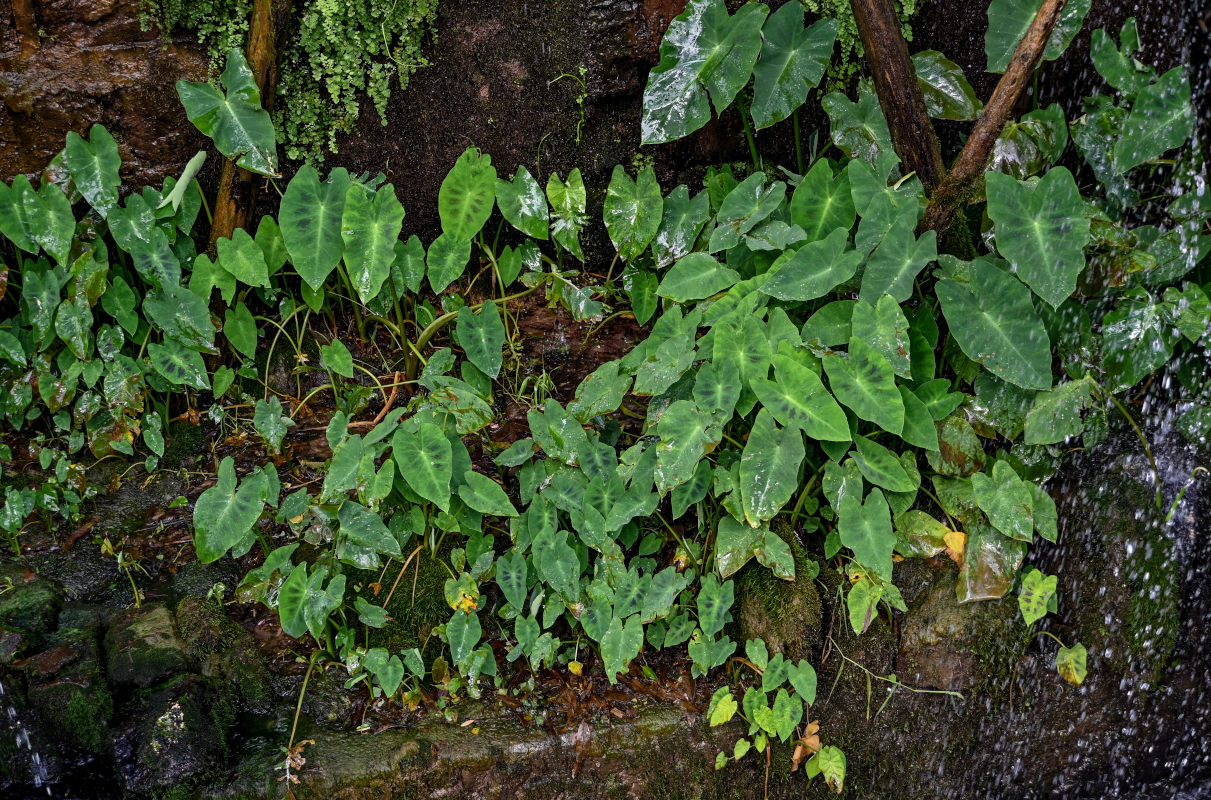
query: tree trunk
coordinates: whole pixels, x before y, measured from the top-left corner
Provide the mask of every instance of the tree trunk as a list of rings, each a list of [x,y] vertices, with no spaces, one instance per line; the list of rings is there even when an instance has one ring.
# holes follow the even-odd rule
[[[882,110],[887,120],[895,150],[903,162],[905,172],[916,172],[928,192],[932,192],[942,180],[945,170],[938,140],[928,115],[916,74],[891,0],[850,0]]]
[[[1050,36],[1066,4],[1066,0],[1045,0],[1014,53],[1008,66],[950,171],[931,197],[920,227],[944,233],[960,208],[978,188],[995,143],[1007,122],[1011,119],[1019,98],[1030,81],[1041,59]]]
[[[291,0],[255,0],[247,48],[247,61],[260,90],[262,106],[272,113],[279,71],[278,61],[288,27]],[[216,199],[210,237],[210,248],[212,253],[218,238],[230,238],[236,229],[246,227],[249,215],[255,204],[257,193],[263,178],[239,167],[232,160],[225,160]]]

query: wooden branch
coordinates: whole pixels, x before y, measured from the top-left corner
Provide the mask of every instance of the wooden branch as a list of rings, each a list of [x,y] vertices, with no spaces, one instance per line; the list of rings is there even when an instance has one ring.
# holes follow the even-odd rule
[[[979,185],[996,141],[1013,114],[1021,94],[1029,83],[1041,59],[1052,32],[1066,4],[1066,0],[1045,0],[1014,53],[1008,67],[996,87],[953,166],[931,197],[921,224],[921,230],[945,231],[962,205]]]
[[[247,60],[260,91],[262,106],[268,111],[272,112],[279,71],[279,54],[284,41],[290,13],[290,0],[255,0],[247,48]],[[236,166],[230,159],[224,162],[215,204],[210,236],[210,248],[212,255],[218,238],[230,238],[236,229],[246,227],[262,178],[255,174]]]
[[[850,0],[881,106],[888,123],[896,153],[902,159],[904,172],[915,172],[921,179],[927,191],[932,192],[940,183],[945,171],[938,140],[928,114],[914,68],[891,0]]]

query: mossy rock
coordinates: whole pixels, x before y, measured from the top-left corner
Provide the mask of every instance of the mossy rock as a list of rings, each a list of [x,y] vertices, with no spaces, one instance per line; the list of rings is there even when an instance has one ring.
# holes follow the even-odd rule
[[[205,433],[200,425],[184,421],[177,421],[170,424],[164,454],[161,460],[161,465],[166,468],[173,469],[192,463],[206,451],[209,441]]]
[[[377,581],[380,572],[362,571],[350,576],[349,585],[361,586],[357,593],[369,603],[380,605],[386,602],[389,594],[391,598],[385,607],[391,619],[382,629],[368,629],[370,646],[385,647],[393,653],[422,646],[434,627],[448,621],[452,612],[445,600],[444,586],[451,573],[445,568],[453,545],[451,536],[435,558],[427,549],[420,552],[401,576],[397,562],[387,572],[377,594],[373,590],[372,582]],[[398,576],[398,585],[391,591]]]
[[[735,576],[735,600],[733,608],[733,638],[742,644],[749,639],[763,639],[772,653],[781,653],[792,662],[802,659],[813,661],[820,650],[823,633],[823,614],[821,600],[812,578],[819,568],[807,554],[789,527],[776,522],[773,529],[788,545],[794,559],[796,580],[788,581],[777,578],[770,569],[752,560]]]
[[[48,639],[45,649],[26,660],[24,668],[27,677],[29,705],[36,709],[41,721],[58,735],[65,744],[92,753],[103,753],[107,748],[109,722],[113,715],[113,701],[101,662],[101,655],[98,643],[99,631],[96,627],[61,629]]]
[[[178,638],[172,615],[166,606],[156,605],[128,611],[119,615],[112,621],[105,640],[108,672],[111,682],[147,687],[173,675],[190,671],[191,664],[182,641]]]
[[[32,573],[25,565],[18,563],[0,565],[0,587],[13,587],[0,594],[0,624],[3,628],[33,634],[49,631],[55,626],[64,600],[64,591],[56,582]]]
[[[230,684],[247,706],[261,707],[269,700],[267,665],[257,649],[252,636],[241,626],[229,618],[216,601],[190,596],[179,604],[176,611],[176,623],[186,655],[198,668],[201,676]]]

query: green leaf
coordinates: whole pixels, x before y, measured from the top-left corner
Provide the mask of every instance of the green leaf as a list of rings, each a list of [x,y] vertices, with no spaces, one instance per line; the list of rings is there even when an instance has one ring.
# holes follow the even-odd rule
[[[174,385],[185,385],[205,392],[210,389],[207,370],[201,355],[196,350],[188,349],[176,341],[168,340],[164,344],[150,343],[147,349],[153,366],[157,373]]]
[[[741,237],[775,212],[785,201],[786,184],[778,180],[766,186],[766,175],[762,172],[757,172],[746,179],[729,192],[723,201],[716,218],[717,226],[711,234],[709,245],[709,253],[734,247],[741,241]]]
[[[236,47],[227,52],[227,66],[219,79],[227,94],[206,83],[197,83],[180,80],[175,85],[189,120],[205,135],[210,137],[223,155],[237,160],[238,165],[250,171],[271,177],[278,176],[275,134],[269,113],[263,109],[257,83],[241,51]]]
[[[1002,173],[992,172],[987,174],[988,214],[996,225],[997,250],[1013,265],[1018,277],[1055,309],[1075,291],[1077,278],[1085,266],[1084,248],[1089,238],[1089,222],[1079,190],[1072,175],[1065,167],[1051,169],[1039,182],[1020,182]]]
[[[935,231],[927,231],[918,240],[913,232],[917,223],[916,210],[912,207],[905,207],[904,211],[897,213],[888,232],[872,253],[864,269],[859,299],[874,304],[884,295],[891,295],[897,303],[905,302],[912,295],[915,279],[927,263],[937,259],[937,237]]]
[[[789,356],[779,355],[774,357],[776,381],[755,378],[750,380],[750,386],[763,406],[784,426],[801,429],[812,439],[825,441],[846,442],[850,441],[850,428],[844,412],[825,388],[816,373]]]
[[[22,250],[35,254],[40,247],[62,264],[68,264],[71,245],[76,222],[69,201],[60,188],[48,180],[44,181],[38,190],[34,190],[25,174],[17,174],[10,187],[0,182],[0,232]]]
[[[838,795],[842,792],[846,773],[846,759],[843,751],[834,746],[824,746],[816,755],[811,758],[805,768],[809,779],[818,775],[822,775],[828,788]]]
[[[231,239],[221,238],[216,241],[217,264],[243,284],[251,286],[269,287],[269,273],[263,252],[250,235],[244,229],[235,229]]]
[[[176,181],[171,191],[165,195],[158,208],[171,205],[174,212],[179,210],[203,165],[207,157],[206,151],[201,150],[191,158]],[[115,206],[117,203],[116,196],[114,202],[110,207]],[[262,219],[272,219],[270,216]]]
[[[783,687],[777,690],[772,708],[775,731],[781,741],[785,742],[789,741],[803,716],[804,708],[803,703],[797,700],[792,700],[789,694]]]
[[[502,349],[506,342],[506,332],[494,302],[486,302],[478,313],[474,312],[470,306],[465,306],[458,312],[456,328],[459,343],[463,348],[469,361],[490,378],[494,379],[498,377],[503,361]]]
[[[253,315],[242,302],[226,310],[224,320],[223,331],[225,336],[235,349],[249,358],[255,358],[257,342],[257,327]]]
[[[1060,158],[1068,143],[1069,131],[1063,110],[1057,102],[1048,107],[1029,112],[1018,121],[1007,123],[994,145],[989,168],[1022,180],[1040,172]]]
[[[850,187],[848,171],[843,169],[834,177],[830,160],[821,158],[811,167],[794,192],[789,207],[791,221],[804,231],[808,243],[831,237],[837,230],[842,229],[847,232],[853,225],[856,215]]]
[[[805,102],[809,91],[817,85],[830,62],[838,27],[836,19],[822,19],[805,29],[803,7],[787,3],[771,15],[762,28],[763,47],[753,71],[754,83],[751,111],[755,128],[759,130],[784,120]]]
[[[354,364],[352,356],[346,345],[340,339],[333,339],[330,344],[320,346],[320,352],[322,364],[331,371],[346,378],[354,378]]]
[[[920,483],[919,476],[910,476],[896,455],[885,447],[863,436],[855,436],[854,441],[858,450],[852,456],[863,476],[870,482],[891,492],[911,492],[916,490]]]
[[[263,472],[253,472],[238,487],[233,457],[228,456],[220,462],[216,483],[199,496],[194,509],[194,538],[198,559],[203,563],[210,563],[221,557],[249,533],[261,515],[266,485],[266,479]]]
[[[525,166],[519,165],[512,181],[508,181],[498,178],[495,184],[496,203],[505,219],[514,227],[532,239],[547,240],[549,236],[549,219],[547,202],[541,187]]]
[[[430,244],[427,255],[427,273],[431,287],[435,293],[439,294],[462,275],[470,258],[471,241],[460,239],[450,233],[443,233]]]
[[[639,654],[643,644],[643,623],[638,616],[631,617],[625,624],[619,617],[614,616],[601,641],[601,652],[605,673],[611,684],[616,683],[617,673],[625,671],[628,664]]]
[[[1032,505],[1032,495],[1028,488],[1028,484],[1020,479],[1012,467],[1004,461],[998,461],[994,464],[991,477],[982,472],[972,475],[972,487],[976,503],[987,515],[993,526],[1008,537],[1027,542],[1032,540],[1034,527]]]
[[[499,484],[488,477],[472,470],[467,470],[463,476],[463,482],[458,489],[459,497],[472,509],[486,515],[506,517],[516,517],[518,513]]]
[[[1081,686],[1087,674],[1086,662],[1087,654],[1085,646],[1077,642],[1072,648],[1061,646],[1057,653],[1056,664],[1058,674],[1066,681],[1076,686]]]
[[[496,580],[509,604],[519,610],[523,609],[527,595],[527,577],[528,571],[526,558],[514,549],[497,560],[496,575]]]
[[[446,625],[446,636],[450,649],[453,662],[457,665],[463,664],[472,653],[482,636],[482,627],[476,614],[456,610],[451,619]]]
[[[290,417],[284,414],[282,404],[276,395],[267,400],[257,400],[254,411],[253,424],[258,433],[264,438],[269,445],[270,451],[275,454],[280,452],[282,442],[289,427],[293,427],[295,423]]]
[[[730,610],[734,601],[734,583],[730,579],[721,584],[714,574],[708,574],[702,578],[696,601],[699,618],[699,625],[703,634],[709,637],[719,633],[731,619]]]
[[[884,585],[875,583],[864,576],[851,585],[846,599],[849,621],[854,632],[860,635],[866,632],[876,616],[878,602],[883,598],[886,591]]]
[[[55,329],[58,336],[66,345],[74,356],[82,361],[89,358],[91,349],[93,317],[86,294],[76,294],[74,301],[66,301],[59,305],[55,319]]]
[[[1095,384],[1087,377],[1077,381],[1070,381],[1045,392],[1037,393],[1025,420],[1025,443],[1030,445],[1059,443],[1070,437],[1079,435],[1085,429],[1080,414],[1090,404],[1092,390]]]
[[[761,26],[770,10],[765,6],[750,2],[741,7],[734,16],[729,16],[723,0],[691,0],[683,12],[673,20],[661,42],[659,64],[650,72],[643,96],[642,145],[673,141],[697,130],[709,121],[711,102],[718,114],[727,108],[748,81],[762,48]]]
[[[763,408],[758,414],[742,453],[739,476],[744,513],[749,523],[754,526],[773,518],[794,495],[799,487],[799,474],[805,453],[802,435],[797,428],[779,428],[768,410]]]
[[[657,288],[657,294],[681,303],[709,297],[730,287],[740,280],[740,275],[734,270],[724,266],[704,252],[693,252],[681,259],[667,272]]]
[[[607,231],[623,262],[629,262],[641,255],[656,235],[660,227],[663,213],[663,199],[655,173],[651,165],[645,166],[639,173],[636,181],[631,180],[622,165],[616,165],[605,197],[603,216]]]
[[[847,250],[848,230],[839,226],[826,238],[812,241],[796,250],[777,259],[767,274],[768,278],[759,288],[760,292],[785,301],[805,301],[824,296],[841,284],[852,278],[862,260],[862,254],[854,250]]]
[[[1019,593],[1018,604],[1027,626],[1032,625],[1047,614],[1048,606],[1056,591],[1058,580],[1057,576],[1051,575],[1044,576],[1042,572],[1033,568],[1026,571],[1021,583]]]
[[[121,181],[119,173],[121,161],[117,145],[110,133],[101,124],[93,124],[87,141],[74,131],[69,131],[63,155],[65,165],[77,189],[102,218],[106,217],[110,209],[118,204]]]
[[[949,279],[937,282],[934,288],[951,331],[965,355],[983,365],[999,378],[1027,389],[1047,390],[1052,386],[1051,363],[1051,344],[1042,321],[1034,310],[1029,291],[1022,283],[988,260],[982,258],[972,262],[972,280],[968,286]]]
[[[393,557],[402,557],[399,542],[383,522],[381,516],[362,505],[351,500],[343,503],[338,513],[341,530],[345,535],[349,543],[357,547],[368,549],[376,553]]]
[[[419,237],[414,234],[406,241],[396,241],[393,246],[394,250],[394,258],[392,266],[393,275],[398,274],[399,279],[408,290],[413,293],[419,292],[425,272],[425,261],[426,251]]]
[[[438,207],[443,233],[459,240],[470,241],[479,233],[493,210],[497,175],[489,156],[470,146],[458,159],[443,181],[439,190]]]
[[[892,528],[890,510],[881,490],[873,489],[864,503],[857,494],[845,494],[841,499],[837,527],[842,544],[854,551],[856,560],[882,581],[890,581],[892,577],[892,555],[896,541]]]
[[[293,265],[303,279],[312,290],[318,291],[341,260],[344,248],[341,229],[345,199],[350,183],[349,175],[343,167],[333,170],[325,183],[320,182],[318,172],[311,165],[304,165],[290,181],[282,198],[279,219],[282,237]]]
[[[710,417],[703,413],[692,401],[678,400],[669,405],[660,418],[657,426],[660,442],[657,447],[657,460],[654,474],[658,491],[662,494],[688,481],[693,477],[699,461],[707,451],[708,447],[713,447],[721,438],[721,431],[712,426]]]
[[[1108,381],[1107,390],[1113,394],[1132,387],[1168,361],[1179,338],[1179,334],[1174,328],[1169,308],[1148,295],[1140,294],[1130,297],[1119,307],[1106,314],[1102,322],[1102,360]]]
[[[569,174],[566,183],[555,173],[550,176],[546,189],[546,194],[552,208],[552,234],[556,242],[579,260],[584,261],[584,254],[579,241],[579,233],[587,221],[586,212],[587,194],[579,168],[575,168]]]
[[[900,435],[904,425],[904,404],[895,382],[895,373],[886,359],[859,338],[850,338],[848,359],[838,355],[827,356],[823,361],[831,389],[838,400],[851,409],[859,418],[873,422],[893,434]]]
[[[1128,96],[1132,96],[1149,84],[1154,70],[1141,65],[1132,57],[1134,46],[1138,44],[1138,34],[1134,18],[1129,18],[1123,25],[1121,36],[1123,46],[1121,51],[1104,29],[1094,31],[1091,38],[1090,49],[1091,60],[1100,75],[1112,86]]]
[[[195,350],[212,351],[216,330],[205,301],[184,287],[176,284],[167,286],[163,290],[148,294],[143,304],[144,313],[167,337]]]
[[[834,144],[849,157],[862,160],[873,166],[885,167],[887,162],[895,158],[890,131],[874,91],[866,91],[861,94],[857,103],[852,102],[841,92],[833,92],[824,97],[821,103],[831,121],[831,137]]]
[[[687,186],[680,185],[664,198],[662,218],[656,235],[651,244],[651,253],[658,268],[666,267],[690,253],[704,225],[711,216],[708,192],[699,192],[691,201]]]
[[[1159,80],[1140,91],[1114,145],[1114,158],[1117,171],[1121,174],[1184,143],[1194,133],[1194,114],[1191,103],[1191,88],[1182,67],[1176,67],[1161,76]]]
[[[342,214],[341,231],[343,242],[343,256],[350,281],[363,303],[368,302],[378,295],[383,283],[391,276],[391,268],[405,213],[392,185],[386,184],[373,193],[362,184],[352,183],[347,190]]]
[[[909,323],[898,303],[890,294],[879,298],[875,307],[861,299],[854,308],[851,334],[867,343],[889,363],[898,376],[911,378]]]
[[[283,630],[287,635],[297,639],[307,633],[307,626],[304,614],[304,608],[307,596],[308,575],[306,562],[295,566],[281,586],[278,602],[279,619]]]
[[[804,660],[801,660],[796,664],[788,668],[788,680],[805,704],[811,705],[815,703],[817,688],[817,675],[811,664]]]
[[[739,707],[730,687],[722,686],[715,693],[710,702],[708,709],[709,726],[714,727],[725,724],[733,718]]]
[[[914,53],[912,59],[918,83],[921,89],[928,114],[933,118],[962,121],[971,121],[977,118],[983,106],[960,67],[937,51],[928,50]]]
[[[1007,69],[1014,51],[1042,6],[1044,0],[993,0],[988,9],[988,27],[985,36],[985,51],[988,59],[987,72],[1002,73]],[[1091,0],[1070,0],[1063,9],[1044,50],[1043,60],[1053,60],[1059,58],[1079,31],[1090,8]]]
[[[655,574],[643,593],[641,619],[646,624],[669,615],[678,596],[689,584],[689,578],[678,572],[676,567],[670,566]]]
[[[414,434],[401,428],[396,431],[392,440],[393,457],[397,471],[411,489],[443,510],[448,512],[451,492],[450,488],[453,464],[451,443],[440,428],[432,423],[422,422]]]
[[[756,548],[762,541],[767,528],[755,528],[728,515],[723,515],[720,520],[716,531],[715,552],[715,568],[720,578],[725,579],[740,570],[755,554]]]

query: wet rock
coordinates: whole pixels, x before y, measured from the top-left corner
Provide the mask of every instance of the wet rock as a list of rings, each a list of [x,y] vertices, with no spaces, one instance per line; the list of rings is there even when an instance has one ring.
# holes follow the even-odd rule
[[[250,634],[227,616],[216,602],[192,596],[182,601],[176,612],[177,627],[186,653],[191,660],[198,665],[198,671],[203,677],[226,683],[237,693],[245,706],[263,708],[269,697],[267,667]]]
[[[60,629],[48,641],[45,649],[17,664],[22,670],[28,684],[28,701],[37,712],[41,722],[67,745],[94,753],[104,752],[107,744],[107,727],[112,715],[113,702],[102,665],[98,625]]]
[[[172,616],[167,607],[158,605],[129,611],[116,617],[111,624],[105,639],[109,679],[116,683],[148,687],[174,674],[189,671],[190,665],[184,645],[177,636]]]
[[[58,584],[38,574],[22,564],[13,563],[0,566],[0,627],[27,633],[38,633],[47,631],[55,626],[64,598],[64,591]]]
[[[900,679],[917,686],[950,690],[965,691],[975,687],[988,673],[986,661],[990,656],[989,651],[1019,641],[1026,631],[1013,598],[1003,600],[960,603],[956,600],[955,590],[958,571],[951,565],[939,571],[933,585],[905,616],[901,623],[900,649],[897,658],[897,668]]]
[[[129,185],[160,184],[165,175],[178,173],[188,159],[205,144],[202,137],[188,122],[174,90],[176,79],[204,80],[208,67],[203,49],[187,39],[165,45],[157,30],[140,30],[140,0],[48,0],[31,4],[18,4],[11,14],[0,12],[0,179],[8,181],[17,173],[39,173],[63,147],[68,130],[85,133],[93,123],[103,123],[116,138],[123,161],[123,178]]]
[[[823,615],[821,601],[812,577],[818,569],[798,542],[790,529],[775,522],[774,528],[788,544],[795,560],[796,578],[793,582],[776,578],[770,569],[752,560],[735,576],[735,599],[733,611],[735,634],[733,638],[742,644],[745,640],[759,638],[765,641],[771,653],[781,653],[793,662],[801,659],[814,660],[820,649],[823,633]]]
[[[303,700],[303,713],[319,723],[336,727],[348,726],[353,708],[354,694],[344,688],[344,681],[348,676],[341,667],[322,669],[318,667],[312,671]],[[301,677],[296,681],[291,681],[289,689],[284,693],[288,696],[297,696],[302,681]]]
[[[235,716],[234,708],[225,692],[197,676],[184,676],[137,700],[129,711],[128,724],[114,736],[114,750],[121,782],[127,792],[145,793],[158,789],[187,786],[189,781],[216,768],[228,752],[227,735]]]

